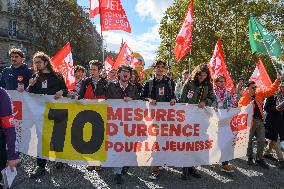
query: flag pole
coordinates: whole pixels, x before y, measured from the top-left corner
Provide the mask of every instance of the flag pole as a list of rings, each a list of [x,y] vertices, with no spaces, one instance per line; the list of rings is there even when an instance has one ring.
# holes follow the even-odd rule
[[[276,72],[276,74],[280,74],[278,71],[278,70],[272,58],[266,45],[264,40],[263,39],[263,35],[262,37],[263,43],[266,50],[268,54],[271,59],[271,60]],[[255,19],[253,19],[255,25],[258,30],[259,31],[260,31],[257,25],[255,21]],[[258,33],[262,34],[260,32]]]
[[[105,58],[104,45],[104,39],[102,29],[101,27],[101,32],[102,46],[102,61],[104,62]],[[103,63],[104,67],[105,69],[105,64]]]
[[[189,61],[188,69],[190,76],[191,74],[191,48],[189,54],[190,54]]]
[[[105,62],[104,64],[105,59],[104,44],[104,40],[102,28],[102,24],[101,23],[102,23],[101,8],[101,1],[99,0],[99,7],[100,21],[100,24],[101,28],[100,26],[101,31],[100,34],[101,32],[102,46],[102,56],[103,68],[105,71]]]

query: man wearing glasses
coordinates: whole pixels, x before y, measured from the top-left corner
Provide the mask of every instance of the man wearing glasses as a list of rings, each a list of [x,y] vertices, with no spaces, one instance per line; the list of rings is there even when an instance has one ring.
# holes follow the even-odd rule
[[[165,61],[157,60],[153,66],[154,68],[155,76],[145,83],[143,91],[143,99],[147,100],[151,103],[149,104],[156,106],[158,101],[159,102],[169,102],[171,106],[172,105],[175,105],[176,101],[176,97],[174,92],[175,86],[175,85],[174,81],[165,75],[166,73],[167,67],[166,69],[166,65]],[[152,166],[152,172],[150,176],[148,177],[152,180],[156,180],[158,178],[160,169],[158,166],[154,166],[153,168]]]
[[[263,157],[263,153],[265,145],[265,130],[263,121],[264,119],[263,103],[264,99],[269,97],[273,95],[277,89],[281,81],[281,79],[280,75],[277,75],[277,79],[275,81],[267,90],[257,89],[256,83],[253,81],[248,82],[246,86],[246,92],[244,92],[239,102],[239,106],[246,106],[250,104],[251,103],[253,103],[254,107],[253,121],[253,125],[251,129],[250,130],[248,147],[247,152],[248,161],[247,162],[248,165],[254,165],[253,156],[253,145],[252,140],[255,135],[257,142],[257,152],[255,162],[256,163],[260,166],[267,169],[269,168],[269,165],[264,161]]]

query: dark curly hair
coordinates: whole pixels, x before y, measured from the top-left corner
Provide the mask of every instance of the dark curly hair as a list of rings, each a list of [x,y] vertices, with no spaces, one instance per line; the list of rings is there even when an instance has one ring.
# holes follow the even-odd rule
[[[58,72],[56,72],[52,64],[51,59],[45,52],[40,51],[36,52],[33,56],[33,60],[34,62],[36,58],[38,58],[45,62],[46,63],[47,63],[46,67],[50,72],[51,73],[55,75],[57,77],[61,79],[64,78],[63,75]],[[39,70],[36,75],[36,80],[40,81],[41,83],[43,80],[43,74],[41,70]]]
[[[208,64],[203,63],[205,64],[201,64],[196,67],[195,68],[192,72],[192,75],[191,80],[192,80],[197,84],[199,85],[198,76],[199,74],[200,76],[201,72],[205,72],[207,75],[206,79],[200,84],[202,85],[206,85],[210,83],[211,82],[211,78],[209,69],[207,65]]]

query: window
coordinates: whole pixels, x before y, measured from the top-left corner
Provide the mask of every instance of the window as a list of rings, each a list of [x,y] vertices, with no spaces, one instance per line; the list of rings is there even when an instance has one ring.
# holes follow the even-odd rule
[[[14,37],[18,36],[17,35],[17,21],[15,20],[10,20],[9,23],[9,27],[8,28],[9,32],[9,36]]]
[[[15,7],[18,2],[18,0],[9,0],[8,3],[10,6]]]

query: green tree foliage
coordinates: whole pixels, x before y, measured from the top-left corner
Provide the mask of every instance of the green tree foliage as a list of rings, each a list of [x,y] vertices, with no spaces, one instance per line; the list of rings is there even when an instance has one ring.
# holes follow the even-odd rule
[[[43,50],[52,56],[69,41],[71,44],[74,63],[77,64],[85,65],[92,59],[102,60],[102,48],[101,50],[102,40],[94,25],[92,24],[84,10],[77,5],[76,1],[72,0],[26,0],[21,2],[23,3],[22,10],[25,15],[32,24],[32,25],[36,40],[35,42],[38,46],[38,50]]]
[[[243,76],[248,79],[252,73],[259,57],[262,59],[272,79],[277,75],[269,57],[251,53],[248,36],[248,26],[249,18],[251,14],[257,18],[265,25],[267,29],[280,38],[282,45],[284,42],[283,29],[284,15],[283,3],[279,0],[270,1],[262,0],[255,1],[235,0],[194,0],[194,22],[193,39],[191,53],[189,53],[178,63],[173,55],[172,59],[174,63],[172,70],[175,76],[181,76],[182,70],[190,66],[191,70],[197,65],[209,62],[212,56],[217,39],[220,38],[223,44],[223,48],[228,69],[234,79]],[[174,49],[175,45],[175,39],[183,22],[190,0],[175,0],[172,6],[167,9],[162,19],[159,32],[162,40],[161,44],[157,52],[157,56],[162,59],[168,60],[170,56],[166,46],[170,44]]]

